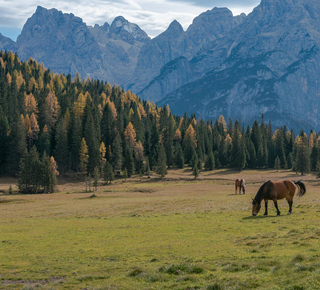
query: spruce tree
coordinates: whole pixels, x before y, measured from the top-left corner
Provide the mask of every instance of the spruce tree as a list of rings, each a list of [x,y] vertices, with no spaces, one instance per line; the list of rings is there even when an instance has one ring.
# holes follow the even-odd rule
[[[62,118],[60,119],[57,126],[56,139],[56,145],[54,157],[59,167],[59,172],[63,173],[67,172],[68,168],[69,160],[68,137],[67,130],[65,123]]]
[[[158,162],[156,168],[156,173],[160,175],[162,179],[167,173],[167,171],[166,154],[165,149],[163,144],[161,144],[160,147],[158,157]]]
[[[146,160],[145,165],[144,172],[149,178],[151,173],[150,171],[149,160],[147,157]]]
[[[126,146],[124,160],[123,165],[126,170],[128,178],[129,177],[131,177],[133,175],[134,171],[134,160],[133,156],[132,151],[129,147],[130,146]]]
[[[274,170],[275,168],[278,172],[281,167],[280,159],[278,155],[275,160],[274,166]]]
[[[94,185],[96,192],[97,190],[97,188],[99,184],[100,176],[100,170],[98,166],[96,166],[94,170],[93,179],[94,179],[93,183],[93,187]]]
[[[112,145],[112,141],[114,138],[113,133],[113,129],[115,126],[115,122],[111,108],[109,103],[107,103],[104,108],[103,111],[103,113],[101,121],[101,135],[102,140],[107,148]]]
[[[9,129],[9,125],[8,120],[3,110],[1,104],[0,107],[0,174],[4,169],[6,164],[9,147],[8,141],[9,141],[8,135]]]
[[[25,156],[21,158],[20,165],[20,171],[19,175],[18,182],[19,191],[27,194],[34,193],[39,193],[43,182],[43,166],[41,161],[39,158],[39,153],[34,145],[30,150]]]
[[[177,167],[181,169],[184,168],[184,157],[182,147],[180,143],[177,143],[175,149],[176,147],[175,152],[175,163]]]
[[[95,123],[92,114],[91,114],[87,116],[87,118],[85,128],[85,139],[88,147],[89,157],[88,168],[88,172],[93,173],[96,166],[99,166],[100,160],[100,150],[99,152],[100,144],[96,125]]]
[[[231,166],[236,169],[240,171],[244,169],[246,162],[246,154],[245,150],[244,139],[241,135],[239,131],[239,124],[236,120],[234,127],[232,138],[232,142],[231,161]]]
[[[71,147],[71,157],[73,170],[77,172],[80,168],[79,167],[80,164],[79,159],[79,154],[82,141],[83,134],[82,131],[82,123],[80,117],[76,117],[73,123],[73,125],[71,137],[72,141],[71,139],[72,146]]]
[[[43,169],[42,174],[42,185],[44,189],[44,193],[53,193],[55,190],[57,182],[55,168],[54,169],[50,158],[45,151],[42,158],[42,165]]]
[[[123,152],[120,134],[119,134],[117,130],[115,130],[114,136],[115,136],[111,147],[112,151],[112,155],[110,159],[110,161],[115,172],[120,172],[122,165],[122,152]]]
[[[8,172],[13,175],[17,174],[19,172],[19,168],[20,160],[27,152],[26,135],[25,129],[21,121],[21,118],[17,117],[12,125],[11,133],[9,137],[10,138],[8,154],[8,159],[11,162],[7,163]]]
[[[193,170],[193,174],[195,178],[196,179],[199,175],[199,170],[197,165],[196,163],[193,167],[192,172]]]
[[[205,165],[205,169],[209,171],[211,171],[215,169],[215,163],[214,156],[212,152],[212,150],[207,157],[206,160]]]
[[[107,161],[105,164],[104,169],[104,180],[106,181],[107,185],[108,183],[111,184],[111,181],[115,180],[114,179],[113,169],[111,164]]]
[[[310,170],[310,156],[308,140],[307,136],[301,131],[300,135],[297,137],[296,144],[296,146],[295,167],[296,171],[301,172],[301,175],[304,175],[304,173],[308,173]]]

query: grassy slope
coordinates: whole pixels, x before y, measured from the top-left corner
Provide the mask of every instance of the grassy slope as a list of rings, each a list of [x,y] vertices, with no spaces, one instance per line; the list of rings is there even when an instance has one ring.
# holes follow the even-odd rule
[[[282,215],[278,218],[271,203],[268,217],[263,217],[261,212],[257,217],[251,217],[251,200],[264,180],[288,177],[297,181],[300,177],[290,172],[258,171],[245,171],[240,175],[247,180],[248,190],[246,195],[234,195],[234,179],[241,174],[230,171],[220,171],[202,174],[200,180],[193,181],[188,171],[172,171],[165,181],[133,179],[124,183],[119,181],[110,186],[100,186],[95,198],[88,198],[92,194],[83,192],[84,186],[78,183],[64,183],[59,186],[60,192],[52,195],[0,195],[0,289],[42,288],[53,289],[152,289],[246,289],[250,288],[265,289],[320,289],[320,230],[319,183],[313,176],[304,177],[307,187],[307,193],[303,198],[295,197],[292,216],[286,216],[288,205],[283,199],[279,204]],[[8,189],[9,183],[1,180],[0,189]]]

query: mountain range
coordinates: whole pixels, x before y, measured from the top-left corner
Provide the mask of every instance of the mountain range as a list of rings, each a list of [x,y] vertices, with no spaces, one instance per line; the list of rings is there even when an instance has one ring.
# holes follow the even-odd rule
[[[319,0],[263,0],[249,15],[234,16],[228,8],[214,8],[198,15],[185,32],[177,21],[173,21],[163,33],[152,39],[138,26],[119,16],[110,24],[88,26],[79,18],[71,14],[65,14],[57,10],[38,7],[35,13],[29,18],[16,42],[0,34],[0,49],[16,51],[21,59],[33,58],[56,72],[75,75],[78,71],[83,78],[97,78],[117,84],[138,94],[141,98],[156,102],[160,107],[168,103],[175,114],[195,113],[205,119],[214,119],[222,115],[226,118],[238,119],[245,125],[259,119],[262,114],[276,126],[286,126],[295,130],[320,130],[320,93],[320,5]]]

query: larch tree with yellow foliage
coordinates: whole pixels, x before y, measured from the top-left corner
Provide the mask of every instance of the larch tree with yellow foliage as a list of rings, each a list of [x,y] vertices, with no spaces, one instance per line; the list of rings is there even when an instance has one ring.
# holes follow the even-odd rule
[[[87,167],[89,160],[88,150],[88,146],[87,146],[85,138],[82,138],[79,155],[80,161],[79,168],[80,166],[80,171],[83,176],[86,174],[87,174]]]

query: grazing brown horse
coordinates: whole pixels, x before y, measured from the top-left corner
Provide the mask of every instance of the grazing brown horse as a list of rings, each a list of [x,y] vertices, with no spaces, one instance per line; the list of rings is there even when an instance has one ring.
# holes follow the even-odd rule
[[[277,200],[285,198],[288,202],[289,206],[289,210],[288,215],[292,213],[293,197],[298,186],[299,192],[298,194],[300,197],[304,195],[306,191],[306,188],[303,182],[300,181],[294,182],[290,180],[274,181],[269,180],[262,185],[258,191],[252,203],[252,213],[255,217],[257,215],[261,207],[261,201],[264,200],[265,202],[265,211],[264,216],[268,215],[268,200],[273,200],[274,204],[277,211],[277,215],[281,215],[278,207]]]
[[[243,192],[243,194],[245,194],[246,186],[245,180],[243,179],[236,179],[235,184],[235,194],[237,194],[237,190],[239,187],[239,194],[241,194],[241,188]]]

